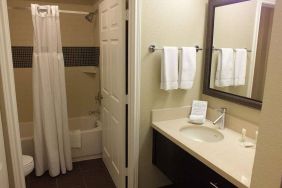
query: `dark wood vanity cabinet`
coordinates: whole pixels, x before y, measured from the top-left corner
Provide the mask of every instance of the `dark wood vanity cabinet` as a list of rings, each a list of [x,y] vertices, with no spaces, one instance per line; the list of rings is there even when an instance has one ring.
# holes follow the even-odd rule
[[[153,164],[157,166],[174,184],[173,188],[174,187],[181,188],[235,188],[235,186],[201,162],[195,158],[178,146],[157,131],[153,129]]]

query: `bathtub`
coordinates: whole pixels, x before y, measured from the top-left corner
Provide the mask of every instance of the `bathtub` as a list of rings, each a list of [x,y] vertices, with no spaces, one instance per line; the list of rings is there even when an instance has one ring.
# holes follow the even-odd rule
[[[93,116],[87,116],[83,117],[69,118],[69,126],[70,130],[74,130],[79,129],[81,130],[81,142],[82,148],[72,148],[72,155],[73,161],[79,161],[92,159],[101,158],[102,156],[102,126],[101,122],[96,120]],[[33,133],[33,122],[25,122],[20,124],[21,141],[22,147],[22,151],[24,155],[29,155],[34,156]]]

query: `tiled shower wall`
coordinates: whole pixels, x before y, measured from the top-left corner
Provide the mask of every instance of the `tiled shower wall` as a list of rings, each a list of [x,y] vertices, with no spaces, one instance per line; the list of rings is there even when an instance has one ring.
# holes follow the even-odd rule
[[[99,64],[99,47],[63,47],[63,51],[65,67],[65,74],[68,108],[68,114],[70,118],[88,116],[89,111],[91,111],[97,108],[94,98],[98,93],[100,88]],[[13,46],[12,49],[13,61],[17,99],[19,118],[20,122],[31,122],[33,119],[33,108],[32,79],[32,66],[33,48],[30,46]],[[97,72],[92,74],[84,72],[95,69]]]
[[[98,66],[99,64],[99,47],[63,47],[63,51],[65,67],[82,66]],[[33,47],[23,46],[13,46],[12,49],[13,62],[14,68],[31,68],[32,66]]]
[[[98,93],[100,89],[100,85],[99,62],[99,47],[100,43],[99,32],[99,18],[95,17],[94,21],[91,23],[84,19],[84,15],[72,14],[60,14],[61,43],[62,42],[65,64],[65,74],[68,108],[68,114],[70,118],[88,116],[89,112],[95,110],[98,106],[95,101],[95,97]],[[33,121],[33,92],[32,85],[33,81],[32,64],[33,28],[31,13],[27,10],[19,10],[9,9],[9,22],[11,38],[11,43],[13,47],[14,72],[19,118],[20,122],[29,122]],[[64,0],[62,1],[42,1],[35,2],[41,4],[56,4],[62,9],[91,12],[99,7],[90,3],[82,3],[86,1],[76,1],[78,2]],[[30,3],[36,1],[21,0],[7,0],[8,6],[30,7]],[[92,71],[97,73],[91,73]]]

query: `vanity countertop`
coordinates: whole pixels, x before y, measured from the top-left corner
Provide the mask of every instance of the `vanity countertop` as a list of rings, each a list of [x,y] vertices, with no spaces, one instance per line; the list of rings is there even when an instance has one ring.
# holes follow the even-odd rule
[[[253,166],[255,153],[255,148],[246,148],[242,146],[240,141],[241,135],[234,131],[227,128],[222,130],[218,129],[218,131],[224,135],[224,139],[218,142],[197,142],[185,137],[179,130],[184,127],[191,126],[191,125],[196,126],[193,124],[189,123],[187,118],[182,118],[184,119],[179,119],[163,121],[155,122],[152,123],[152,127],[173,142],[190,154],[199,160],[210,168],[235,185],[239,187],[250,187]],[[210,121],[208,121],[203,125],[209,127],[214,127]],[[248,138],[247,137],[248,141],[254,141]]]

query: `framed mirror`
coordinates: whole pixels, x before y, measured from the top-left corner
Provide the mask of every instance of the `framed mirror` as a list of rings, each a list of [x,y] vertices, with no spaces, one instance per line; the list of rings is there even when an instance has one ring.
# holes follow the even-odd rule
[[[272,25],[275,2],[275,0],[209,0],[208,21],[206,38],[205,59],[205,68],[203,93],[215,97],[256,108],[260,109],[262,105],[265,79],[267,64],[269,47]]]

